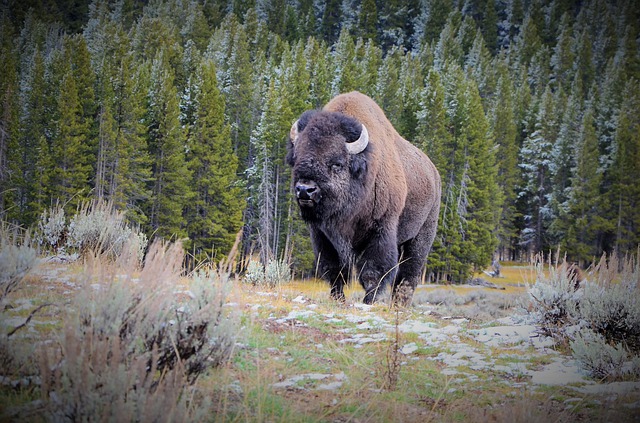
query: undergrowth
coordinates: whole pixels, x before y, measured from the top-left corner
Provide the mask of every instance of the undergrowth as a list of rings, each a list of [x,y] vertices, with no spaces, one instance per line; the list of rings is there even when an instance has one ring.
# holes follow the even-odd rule
[[[617,380],[640,377],[640,249],[637,254],[620,258],[614,254],[610,256],[603,255],[599,262],[590,268],[585,279],[581,281],[577,280],[571,264],[565,263],[550,265],[548,275],[543,270],[544,262],[538,258],[536,265],[536,280],[528,289],[535,317],[544,333],[568,344],[574,356],[585,371],[597,379]]]
[[[225,277],[212,273],[198,273],[184,292],[175,292],[181,284],[180,276],[183,251],[179,244],[164,244],[158,241],[152,244],[141,270],[106,264],[98,256],[88,261],[83,288],[73,301],[64,323],[64,331],[41,355],[42,392],[46,407],[46,415],[54,420],[169,421],[199,420],[196,415],[207,407],[193,398],[191,386],[207,368],[223,364],[231,356],[237,329],[237,317],[224,308],[229,287]]]
[[[58,204],[42,213],[38,226],[37,237],[38,242],[43,249],[58,254],[78,253],[81,257],[91,253],[113,260],[119,258],[124,254],[132,255],[134,259],[141,261],[148,243],[145,233],[127,223],[124,211],[117,210],[111,203],[99,200],[82,203],[75,215],[67,220],[63,208]]]

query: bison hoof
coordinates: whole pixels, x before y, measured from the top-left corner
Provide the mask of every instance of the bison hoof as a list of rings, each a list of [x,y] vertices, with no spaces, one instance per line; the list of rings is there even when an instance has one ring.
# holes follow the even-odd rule
[[[376,296],[376,292],[374,291],[372,291],[367,293],[363,299],[363,303],[369,305],[373,304],[377,299]]]
[[[346,298],[344,293],[342,292],[338,293],[331,293],[331,298],[336,301],[341,303],[345,303],[346,302]]]

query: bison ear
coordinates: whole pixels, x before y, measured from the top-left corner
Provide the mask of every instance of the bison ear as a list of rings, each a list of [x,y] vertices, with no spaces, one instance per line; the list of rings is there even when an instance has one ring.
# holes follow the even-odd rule
[[[369,142],[368,132],[364,124],[353,118],[342,114],[341,119],[341,126],[347,142],[345,144],[348,152],[353,155],[358,154],[365,150]]]
[[[350,155],[351,160],[349,166],[350,172],[353,178],[357,180],[361,179],[366,173],[368,167],[367,165],[368,153],[362,154]]]
[[[297,124],[297,132],[298,134],[302,132],[306,127],[313,116],[317,113],[318,113],[318,110],[311,110],[304,112],[296,122]]]
[[[318,112],[315,110],[311,110],[303,113],[298,120],[295,121],[291,128],[289,135],[289,142],[287,143],[287,147],[288,151],[285,159],[287,164],[293,166],[295,162],[295,158],[294,145],[300,133],[304,130],[308,123],[311,117]]]

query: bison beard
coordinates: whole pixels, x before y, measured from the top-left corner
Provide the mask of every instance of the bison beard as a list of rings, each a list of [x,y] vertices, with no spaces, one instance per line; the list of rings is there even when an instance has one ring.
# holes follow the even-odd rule
[[[309,225],[315,255],[320,273],[330,284],[332,298],[344,301],[344,286],[350,279],[353,266],[365,291],[364,303],[370,304],[376,301],[387,285],[392,284],[394,304],[409,305],[421,275],[423,265],[435,237],[440,201],[441,186],[439,173],[426,155],[399,135],[374,101],[361,93],[354,92],[338,96],[329,102],[323,109],[305,112],[292,126],[288,146],[287,163],[293,167],[293,189],[302,217]]]

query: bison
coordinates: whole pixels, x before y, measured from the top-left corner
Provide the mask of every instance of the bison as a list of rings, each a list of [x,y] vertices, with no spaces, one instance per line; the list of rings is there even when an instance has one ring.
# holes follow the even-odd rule
[[[399,135],[378,105],[369,97],[356,91],[336,96],[321,110],[315,110],[304,112],[291,128],[286,161],[292,168],[292,186],[302,217],[309,225],[317,266],[321,276],[330,283],[332,298],[344,302],[344,286],[351,278],[353,267],[365,292],[363,303],[372,304],[390,283],[392,287],[393,304],[410,305],[425,259],[431,248],[436,232],[440,204],[441,182],[439,173],[427,155]]]

